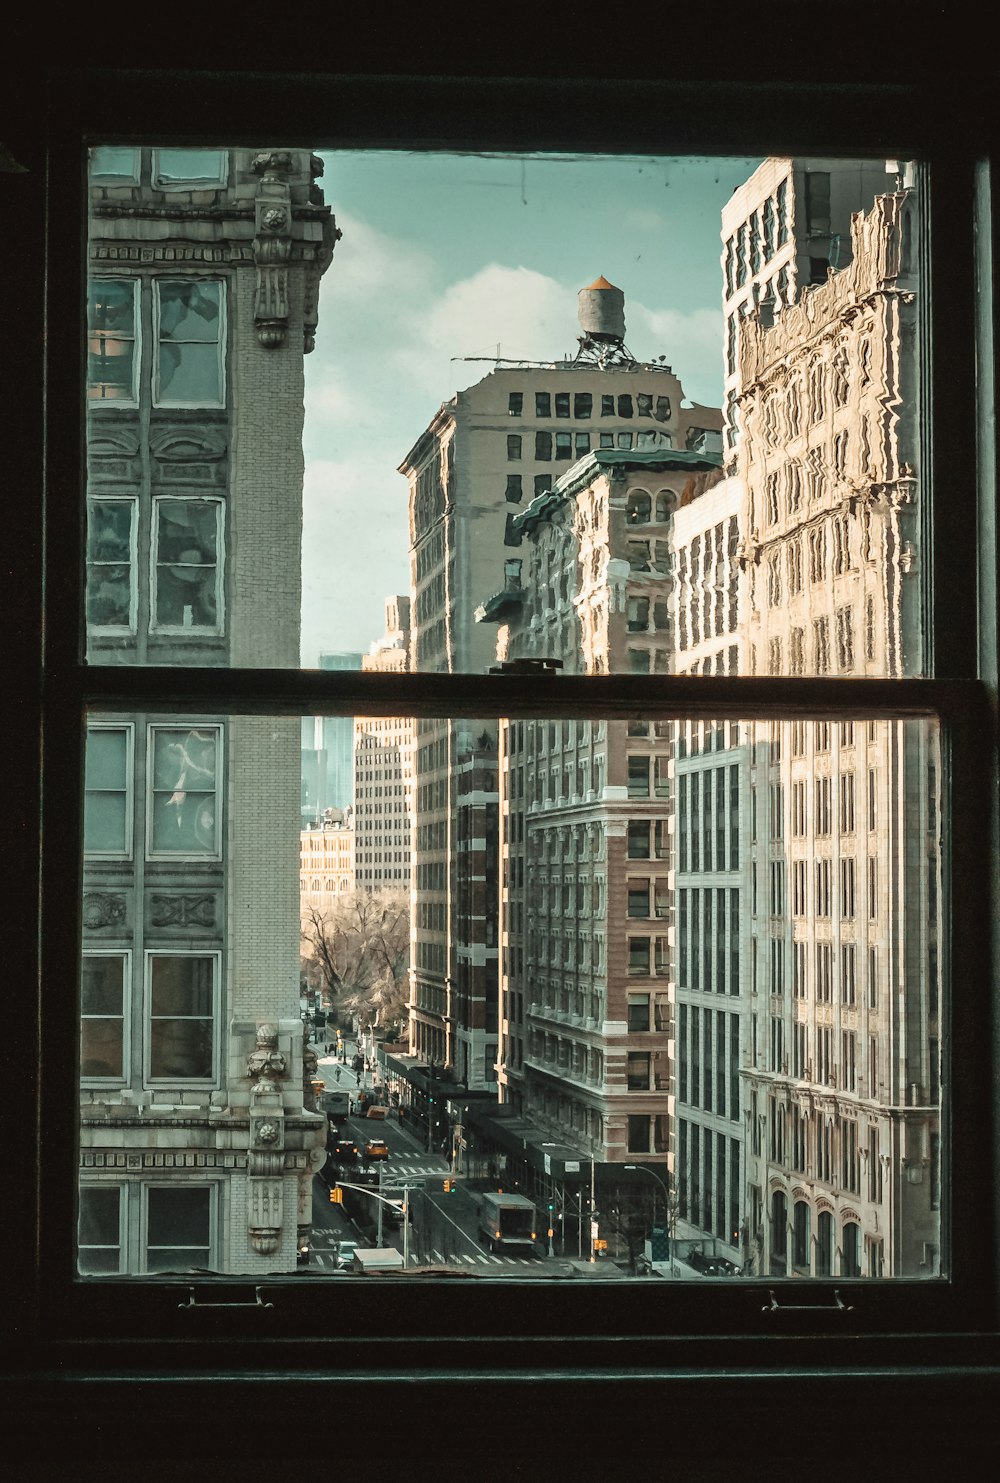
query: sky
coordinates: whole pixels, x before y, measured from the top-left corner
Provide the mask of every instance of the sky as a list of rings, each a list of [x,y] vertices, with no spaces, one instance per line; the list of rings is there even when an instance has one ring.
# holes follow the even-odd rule
[[[365,151],[325,153],[322,186],[343,234],[322,284],[316,349],[306,360],[302,663],[312,668],[322,651],[366,651],[384,630],[384,597],[408,590],[407,484],[397,467],[444,401],[490,372],[492,358],[555,360],[577,351],[577,291],[602,274],[625,293],[626,345],[640,361],[666,356],[689,400],[719,407],[722,394],[720,219],[723,204],[761,162],[755,159],[470,155]]]

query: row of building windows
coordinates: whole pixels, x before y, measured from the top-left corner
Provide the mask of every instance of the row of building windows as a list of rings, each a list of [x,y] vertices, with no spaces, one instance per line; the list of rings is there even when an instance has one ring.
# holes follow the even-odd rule
[[[186,1084],[213,1084],[217,1075],[216,1062],[220,953],[173,950],[145,951],[142,984],[133,984],[132,954],[128,950],[83,952],[81,1026],[81,1077],[84,1085],[128,1083],[138,1073],[143,1085]],[[141,993],[142,1006],[141,1045],[136,1049],[131,1025],[133,1000]],[[139,1067],[132,1068],[133,1051],[139,1058]]]
[[[669,421],[671,414],[671,401],[669,396],[638,392],[633,398],[633,394],[600,394],[600,417],[616,416],[620,418],[649,417],[661,422]],[[594,415],[594,396],[588,392],[559,392],[535,391],[534,396],[534,415],[539,418],[573,418],[577,420],[588,420]],[[520,391],[512,391],[508,397],[508,415],[519,418],[524,415],[524,394]]]
[[[222,782],[222,726],[183,727],[152,725],[146,729],[143,774],[146,780],[145,858],[221,858],[221,823],[216,803]],[[135,725],[95,723],[88,728],[86,752],[84,834],[84,852],[91,857],[126,859],[134,853]]]
[[[218,634],[223,631],[223,550],[224,502],[218,498],[202,497],[158,496],[152,499],[147,623],[150,632],[177,635],[189,633]],[[87,620],[92,634],[136,634],[139,618],[140,598],[138,548],[140,508],[137,496],[98,497],[88,501],[87,558]]]
[[[88,397],[92,405],[138,406],[141,380],[150,381],[153,407],[224,407],[226,322],[224,282],[202,277],[183,279],[157,278],[146,280],[127,278],[91,279],[88,295]],[[143,326],[148,324],[152,352],[145,358]]]

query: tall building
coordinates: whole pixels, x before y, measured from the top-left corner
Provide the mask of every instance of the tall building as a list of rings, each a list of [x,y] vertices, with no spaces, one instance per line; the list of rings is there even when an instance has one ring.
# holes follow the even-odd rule
[[[317,823],[327,809],[346,810],[353,802],[354,731],[351,717],[302,717],[301,726],[302,819],[304,827]],[[320,653],[319,668],[328,671],[361,670],[364,656],[356,652],[339,651]]]
[[[296,721],[208,714],[169,716],[101,715],[88,729],[86,785],[81,1121],[80,1266],[83,1272],[138,1273],[198,1267],[243,1274],[292,1269],[311,1220],[311,1181],[316,1157],[322,1158],[323,1120],[311,1109],[299,1014],[295,849],[300,807],[299,727]],[[89,657],[103,663],[295,667],[299,643],[303,354],[313,347],[320,277],[331,257],[336,230],[315,181],[320,163],[303,149],[160,149],[94,148],[90,163],[87,608]]]
[[[502,1098],[549,1136],[576,1147],[580,1157],[601,1164],[648,1163],[672,1170],[674,999],[673,722],[638,720],[628,722],[531,720],[503,723],[501,741],[502,964],[499,1075]],[[665,448],[653,451],[595,450],[512,522],[511,539],[520,542],[518,569],[508,568],[506,586],[481,608],[481,620],[500,622],[496,654],[502,662],[558,657],[566,674],[671,673],[675,663],[671,579],[676,513],[699,476],[718,470],[720,455]]]
[[[796,301],[802,288],[826,282],[828,273],[848,266],[852,252],[851,221],[853,213],[868,207],[877,193],[887,188],[886,165],[882,162],[837,159],[769,157],[731,197],[722,211],[724,350],[727,467],[732,468],[738,432],[737,405],[741,389],[739,344],[741,324],[754,310],[768,324],[780,309]]]
[[[412,667],[416,671],[484,672],[494,661],[491,631],[474,623],[475,608],[496,586],[513,554],[504,547],[506,533],[517,523],[520,508],[549,492],[558,473],[596,449],[641,452],[721,446],[721,414],[713,409],[682,405],[683,389],[669,365],[638,363],[625,348],[624,296],[602,277],[579,293],[581,337],[576,357],[545,363],[503,363],[443,406],[399,466],[409,483],[411,590],[413,600]],[[469,855],[458,848],[459,834],[481,826],[496,806],[496,724],[472,719],[462,722],[418,721],[415,738],[415,883],[422,905],[413,926],[411,1047],[479,1088],[492,1080],[497,954],[491,897],[494,865],[486,859],[493,844],[471,851],[482,887],[483,909],[470,912],[459,907]],[[482,819],[460,823],[460,792]]]
[[[939,758],[934,732],[926,722],[800,721],[755,728],[750,773],[751,884],[749,990],[749,1224],[754,1271],[776,1275],[920,1276],[938,1271],[940,1184],[940,873]],[[922,672],[921,623],[916,211],[913,191],[880,195],[852,224],[850,265],[799,295],[773,322],[748,317],[741,329],[738,469],[747,489],[746,538],[750,672],[778,674],[901,676]]]
[[[354,719],[354,776],[355,884],[357,890],[404,892],[409,896],[412,810],[412,750],[413,722],[411,718],[373,717]],[[404,674],[409,668],[410,600],[405,596],[395,596],[386,600],[386,631],[362,660],[362,670]]]
[[[675,892],[671,910],[675,933],[675,1110],[676,1232],[681,1237],[711,1236],[710,1249],[742,1265],[746,1178],[743,1058],[746,1041],[745,947],[748,767],[747,728],[741,722],[676,722],[674,770]],[[673,525],[675,673],[737,675],[743,671],[745,598],[742,565],[745,494],[740,480],[714,474],[693,481],[690,498],[675,512]]]

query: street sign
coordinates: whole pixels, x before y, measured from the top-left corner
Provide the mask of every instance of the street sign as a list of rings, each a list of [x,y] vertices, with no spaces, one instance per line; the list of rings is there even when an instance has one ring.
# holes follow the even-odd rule
[[[343,1191],[338,1186],[329,1190],[329,1199],[330,1203],[343,1204]]]

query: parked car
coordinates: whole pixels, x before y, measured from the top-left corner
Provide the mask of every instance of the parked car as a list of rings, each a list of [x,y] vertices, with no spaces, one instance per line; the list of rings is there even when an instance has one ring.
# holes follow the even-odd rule
[[[385,1141],[381,1139],[369,1139],[365,1146],[365,1157],[367,1161],[386,1160],[389,1158],[389,1150]]]

